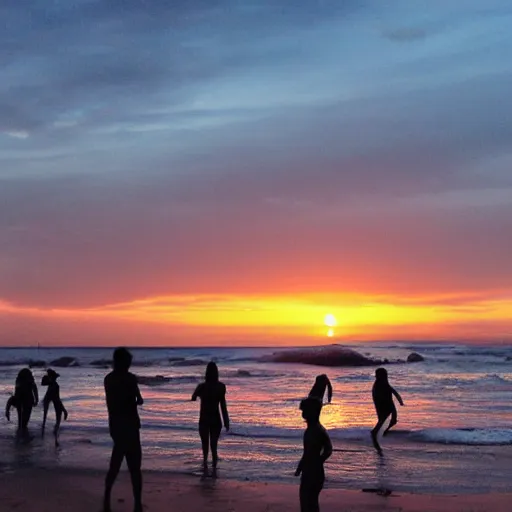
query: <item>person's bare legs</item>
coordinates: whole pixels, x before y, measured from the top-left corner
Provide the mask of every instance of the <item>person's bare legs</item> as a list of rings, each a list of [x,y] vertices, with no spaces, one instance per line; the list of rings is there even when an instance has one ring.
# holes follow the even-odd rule
[[[208,425],[199,425],[199,432],[201,440],[202,445],[203,459],[203,470],[206,471],[208,466],[209,442],[210,433],[210,429]]]
[[[124,447],[117,445],[114,441],[114,446],[112,452],[109,469],[106,477],[105,486],[105,490],[103,506],[103,512],[111,512],[110,501],[111,503],[111,491],[119,472],[125,455],[124,451]]]
[[[387,416],[385,417],[380,417],[376,425],[372,431],[371,430],[371,435],[373,444],[379,455],[382,455],[382,449],[378,441],[377,437],[380,430],[385,422],[387,418]]]
[[[383,436],[386,436],[390,429],[397,424],[397,412],[396,408],[392,408],[394,409],[391,412],[391,420],[389,425],[383,433]]]
[[[56,415],[56,423],[54,429],[55,447],[59,447],[59,441],[58,437],[59,437],[60,426],[62,418],[63,411],[61,406],[57,406],[55,407]]]
[[[42,437],[44,437],[47,418],[49,407],[49,402],[45,401],[43,403],[43,414],[42,433]]]
[[[210,427],[210,444],[212,455],[212,464],[213,468],[214,476],[216,476],[216,471],[218,460],[218,440],[219,440],[222,428],[221,424]]]
[[[126,454],[127,463],[130,474],[134,499],[134,512],[142,512],[143,509],[142,504],[142,474],[141,470],[142,454],[140,442],[140,438],[136,437],[133,442],[133,446],[130,446]]]

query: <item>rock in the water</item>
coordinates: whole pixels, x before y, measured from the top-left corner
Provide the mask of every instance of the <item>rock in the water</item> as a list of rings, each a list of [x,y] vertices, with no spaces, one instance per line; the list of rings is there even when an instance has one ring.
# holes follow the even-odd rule
[[[149,386],[155,386],[164,384],[172,380],[170,377],[166,377],[161,375],[157,375],[155,376],[137,376],[137,380],[139,384]]]
[[[240,377],[251,377],[251,373],[249,371],[241,369],[238,369],[237,372],[237,376]]]
[[[332,367],[350,367],[373,366],[382,364],[382,361],[369,358],[354,350],[349,348],[338,346],[329,346],[327,347],[312,348],[281,351],[264,358],[265,361],[280,363],[298,363]]]
[[[29,361],[29,367],[32,368],[39,368],[46,367],[46,362],[41,360],[33,360]]]
[[[206,366],[209,362],[204,360],[198,359],[185,359],[183,360],[177,360],[170,364],[173,366],[179,367],[194,366]]]
[[[409,363],[422,362],[425,360],[424,357],[417,353],[413,352],[407,358],[407,362]]]
[[[79,366],[79,363],[74,357],[64,356],[55,360],[50,363],[50,366],[59,367],[75,367]]]
[[[91,362],[90,365],[92,366],[104,368],[109,368],[112,364],[112,360],[108,359],[99,359]]]

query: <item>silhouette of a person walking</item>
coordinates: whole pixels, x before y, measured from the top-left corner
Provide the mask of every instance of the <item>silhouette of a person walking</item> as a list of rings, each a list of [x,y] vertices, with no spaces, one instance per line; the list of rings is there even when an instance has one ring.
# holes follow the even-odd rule
[[[140,393],[136,376],[129,372],[132,361],[132,354],[126,348],[119,348],[114,351],[113,360],[113,371],[106,376],[104,382],[109,419],[110,434],[114,444],[111,457],[110,466],[106,478],[104,501],[104,512],[110,512],[111,491],[125,457],[131,478],[134,500],[134,512],[142,512],[142,482],[141,463],[142,455],[140,437],[140,431],[141,425],[137,407],[143,404],[143,399]]]
[[[199,430],[202,445],[203,457],[203,468],[206,473],[208,466],[208,458],[209,448],[211,448],[213,470],[215,475],[218,459],[217,447],[223,424],[227,432],[229,430],[229,418],[226,401],[226,386],[219,379],[218,366],[213,362],[209,362],[206,369],[205,381],[198,385],[192,396],[192,401],[196,401],[199,397],[201,401],[200,409]],[[221,419],[219,408],[222,413],[223,423]]]
[[[380,456],[382,454],[382,450],[377,438],[379,432],[388,417],[391,415],[391,420],[389,425],[383,434],[385,436],[392,427],[397,424],[397,411],[393,399],[394,394],[401,406],[405,405],[399,393],[389,384],[387,370],[384,368],[378,368],[375,373],[376,378],[372,390],[372,395],[378,418],[378,421],[371,433],[373,444]]]
[[[48,386],[48,389],[43,400],[43,414],[42,435],[44,436],[47,417],[50,404],[53,403],[56,415],[56,423],[54,429],[55,445],[59,446],[58,438],[59,430],[63,414],[66,421],[68,417],[68,413],[62,402],[60,395],[60,387],[57,381],[60,375],[52,369],[48,369],[46,374],[42,379],[41,386]]]
[[[320,415],[323,403],[316,398],[308,398],[301,401],[300,408],[302,411],[302,416],[308,424],[303,437],[304,451],[295,473],[296,476],[301,476],[300,493],[300,502],[301,512],[319,512],[319,496],[324,484],[325,477],[324,468],[324,462],[332,455],[332,444],[327,432],[320,422]]]

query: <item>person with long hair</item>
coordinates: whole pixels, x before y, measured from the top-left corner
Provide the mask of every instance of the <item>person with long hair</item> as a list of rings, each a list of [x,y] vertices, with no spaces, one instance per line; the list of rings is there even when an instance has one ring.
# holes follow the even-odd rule
[[[143,404],[143,399],[139,390],[136,376],[129,372],[132,361],[132,354],[125,348],[118,348],[114,351],[113,360],[113,370],[105,378],[104,383],[109,420],[109,426],[110,434],[114,444],[111,457],[109,470],[106,477],[103,512],[110,512],[111,491],[125,457],[131,478],[134,501],[134,512],[142,512],[142,477],[141,468],[142,454],[140,436],[141,425],[137,407]]]
[[[28,427],[33,407],[38,405],[39,400],[38,391],[33,374],[29,368],[25,368],[20,370],[16,378],[14,395],[10,397],[7,403],[5,412],[7,420],[10,421],[10,409],[15,406],[18,416],[18,433],[24,436],[28,435]]]
[[[205,381],[198,385],[192,396],[192,401],[196,401],[199,397],[201,401],[200,409],[199,426],[199,432],[202,444],[203,458],[203,468],[206,473],[208,469],[208,460],[209,448],[211,448],[212,458],[212,463],[214,474],[216,473],[218,458],[217,446],[223,423],[226,431],[229,431],[229,418],[226,401],[226,385],[219,381],[219,372],[216,363],[209,362],[206,369]]]
[[[326,374],[321,374],[316,377],[315,382],[309,393],[308,397],[318,399],[322,403],[323,401],[326,390],[327,390],[327,399],[330,404],[332,400],[333,391],[331,383],[329,379]]]
[[[295,476],[301,476],[300,493],[300,508],[301,512],[319,512],[319,495],[323,488],[325,478],[324,467],[324,463],[331,455],[333,450],[331,441],[327,432],[320,422],[320,415],[322,407],[322,403],[318,398],[310,397],[301,402],[300,407],[302,415],[307,424],[303,439],[304,452],[295,472]]]

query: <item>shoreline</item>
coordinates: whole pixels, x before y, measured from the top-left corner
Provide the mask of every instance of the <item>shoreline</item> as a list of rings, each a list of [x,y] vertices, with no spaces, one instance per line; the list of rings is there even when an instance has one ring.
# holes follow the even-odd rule
[[[155,512],[171,510],[175,512],[197,511],[222,512],[290,512],[298,510],[299,478],[296,484],[280,484],[205,478],[197,476],[163,472],[147,471],[143,473],[144,479],[143,501],[146,511]],[[21,511],[30,512],[62,512],[72,510],[76,512],[99,512],[101,508],[103,485],[105,473],[93,470],[63,469],[52,470],[44,469],[25,469],[13,472],[2,473],[0,482],[0,500],[2,510],[9,512]],[[365,512],[380,510],[409,512],[451,512],[474,511],[505,512],[509,510],[512,499],[512,493],[469,494],[454,494],[450,495],[406,493],[398,492],[386,497],[360,491],[326,488],[321,495],[320,502],[322,512],[356,511]],[[112,497],[112,512],[132,512],[132,498],[128,472],[123,468],[115,485]]]

